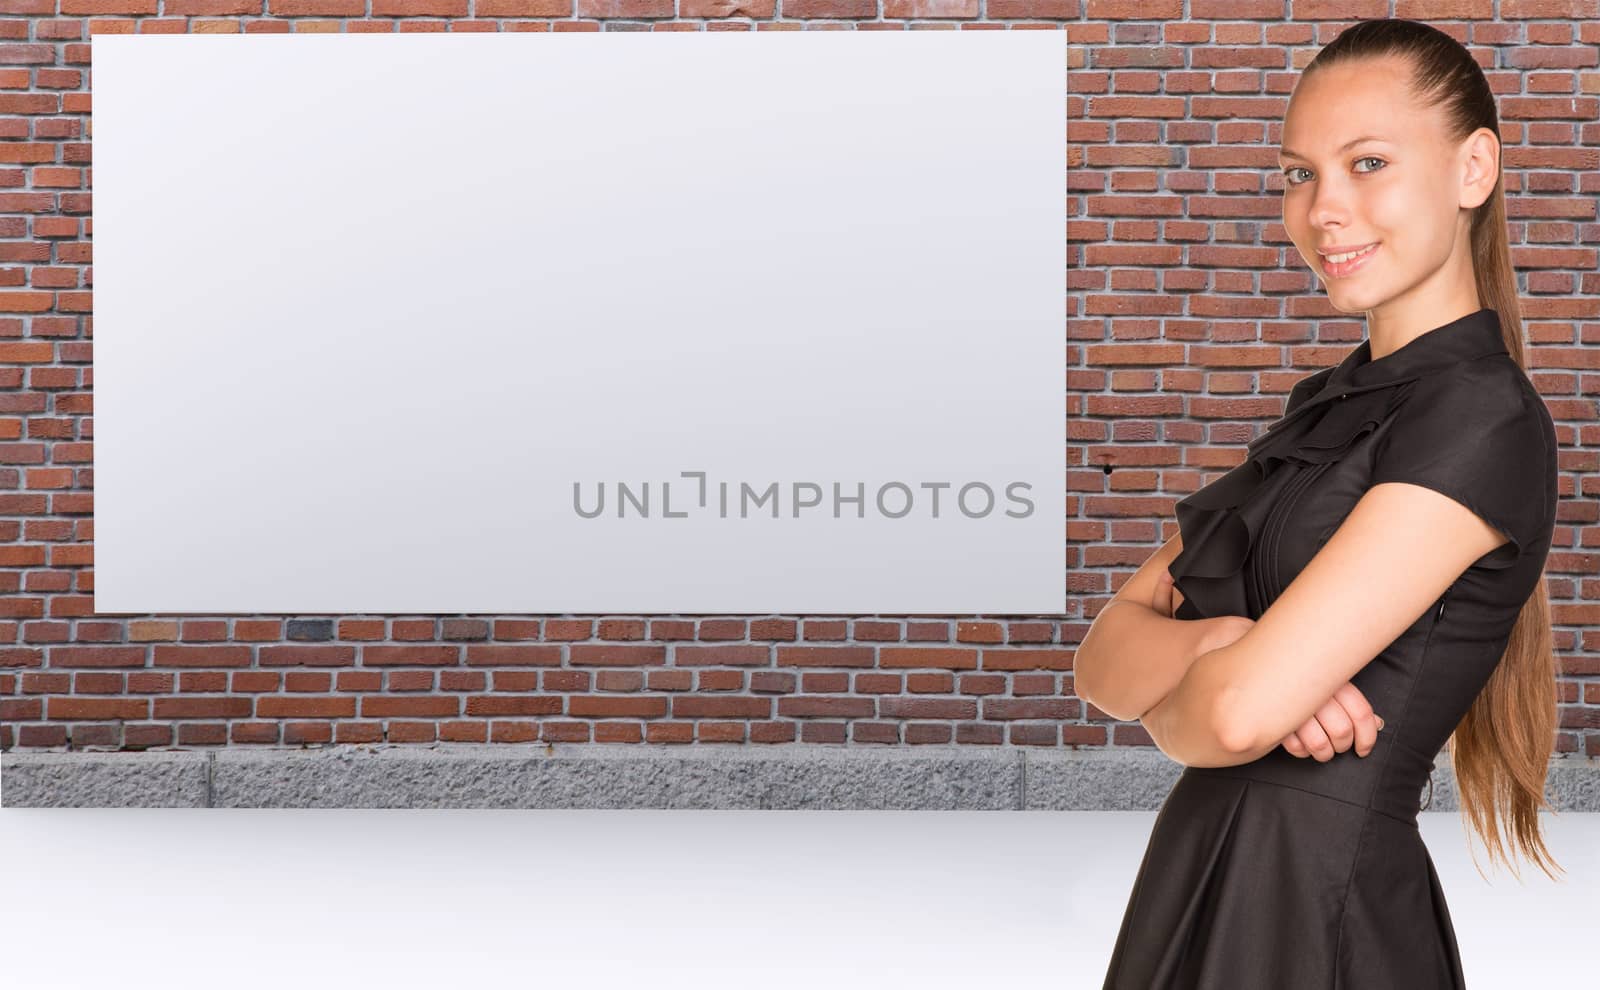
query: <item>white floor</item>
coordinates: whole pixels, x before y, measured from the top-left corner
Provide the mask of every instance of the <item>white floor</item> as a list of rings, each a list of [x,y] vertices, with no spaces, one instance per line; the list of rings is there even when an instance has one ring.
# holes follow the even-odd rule
[[[1038,986],[1098,989],[1154,812],[274,811],[1,809],[0,926],[6,985],[26,988],[335,986],[466,987],[571,979],[588,988],[752,986],[766,988]],[[1526,865],[1521,883],[1476,850],[1490,883],[1475,872],[1455,813],[1423,813],[1422,829],[1449,898],[1470,987],[1476,990],[1574,985],[1594,974],[1593,917],[1600,898],[1600,814],[1546,816],[1548,842],[1568,873],[1559,885]]]

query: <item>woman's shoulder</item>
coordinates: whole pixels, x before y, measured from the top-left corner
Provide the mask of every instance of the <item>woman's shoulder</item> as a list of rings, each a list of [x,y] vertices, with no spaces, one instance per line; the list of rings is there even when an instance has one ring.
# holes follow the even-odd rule
[[[1430,487],[1472,494],[1485,502],[1504,492],[1506,501],[1524,500],[1518,509],[1507,505],[1500,514],[1508,517],[1548,503],[1553,513],[1559,467],[1557,438],[1550,410],[1521,366],[1504,353],[1436,369],[1411,382],[1376,450],[1374,476],[1377,481],[1423,478]]]
[[[1546,553],[1557,513],[1558,477],[1556,437],[1550,411],[1522,369],[1509,355],[1501,354],[1463,362],[1426,373],[1411,382],[1375,447],[1370,470],[1371,483],[1406,482],[1437,490],[1474,511],[1510,539],[1510,551],[1499,549],[1482,564],[1489,569],[1500,569],[1529,552]]]
[[[1398,411],[1403,418],[1423,417],[1446,429],[1469,430],[1475,425],[1523,420],[1522,437],[1537,444],[1554,447],[1555,437],[1553,420],[1547,405],[1524,369],[1506,352],[1455,364],[1426,373],[1411,384]]]

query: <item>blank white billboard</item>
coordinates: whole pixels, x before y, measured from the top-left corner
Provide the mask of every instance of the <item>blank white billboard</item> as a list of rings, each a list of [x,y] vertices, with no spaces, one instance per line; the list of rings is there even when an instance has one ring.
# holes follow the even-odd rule
[[[1065,38],[1060,31],[93,36],[95,597],[97,613],[1062,614],[1065,596]]]

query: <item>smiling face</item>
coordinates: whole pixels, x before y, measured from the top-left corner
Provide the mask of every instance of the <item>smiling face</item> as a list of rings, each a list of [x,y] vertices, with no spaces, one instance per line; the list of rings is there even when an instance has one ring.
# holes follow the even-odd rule
[[[1475,299],[1470,247],[1470,208],[1486,200],[1498,171],[1498,144],[1485,160],[1482,146],[1494,133],[1482,128],[1463,143],[1449,139],[1443,112],[1420,104],[1411,93],[1407,63],[1397,57],[1366,58],[1319,68],[1301,78],[1286,113],[1279,159],[1284,172],[1283,222],[1300,255],[1319,277],[1333,306],[1344,313],[1387,314],[1404,323],[1428,320],[1467,292]],[[1488,164],[1495,170],[1483,185]]]

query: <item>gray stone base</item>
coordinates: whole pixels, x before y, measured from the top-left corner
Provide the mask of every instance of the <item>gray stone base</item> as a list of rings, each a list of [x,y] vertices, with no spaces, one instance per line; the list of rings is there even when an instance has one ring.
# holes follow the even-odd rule
[[[1158,810],[1182,768],[1153,749],[1035,751],[1021,748],[884,750],[806,745],[748,749],[696,746],[648,751],[634,745],[546,746],[444,744],[433,746],[339,746],[315,748],[0,754],[0,805],[7,807],[121,807],[538,808]],[[1600,760],[1562,755],[1551,762],[1547,791],[1555,811],[1600,812]],[[1458,811],[1449,760],[1439,755],[1429,811]]]

